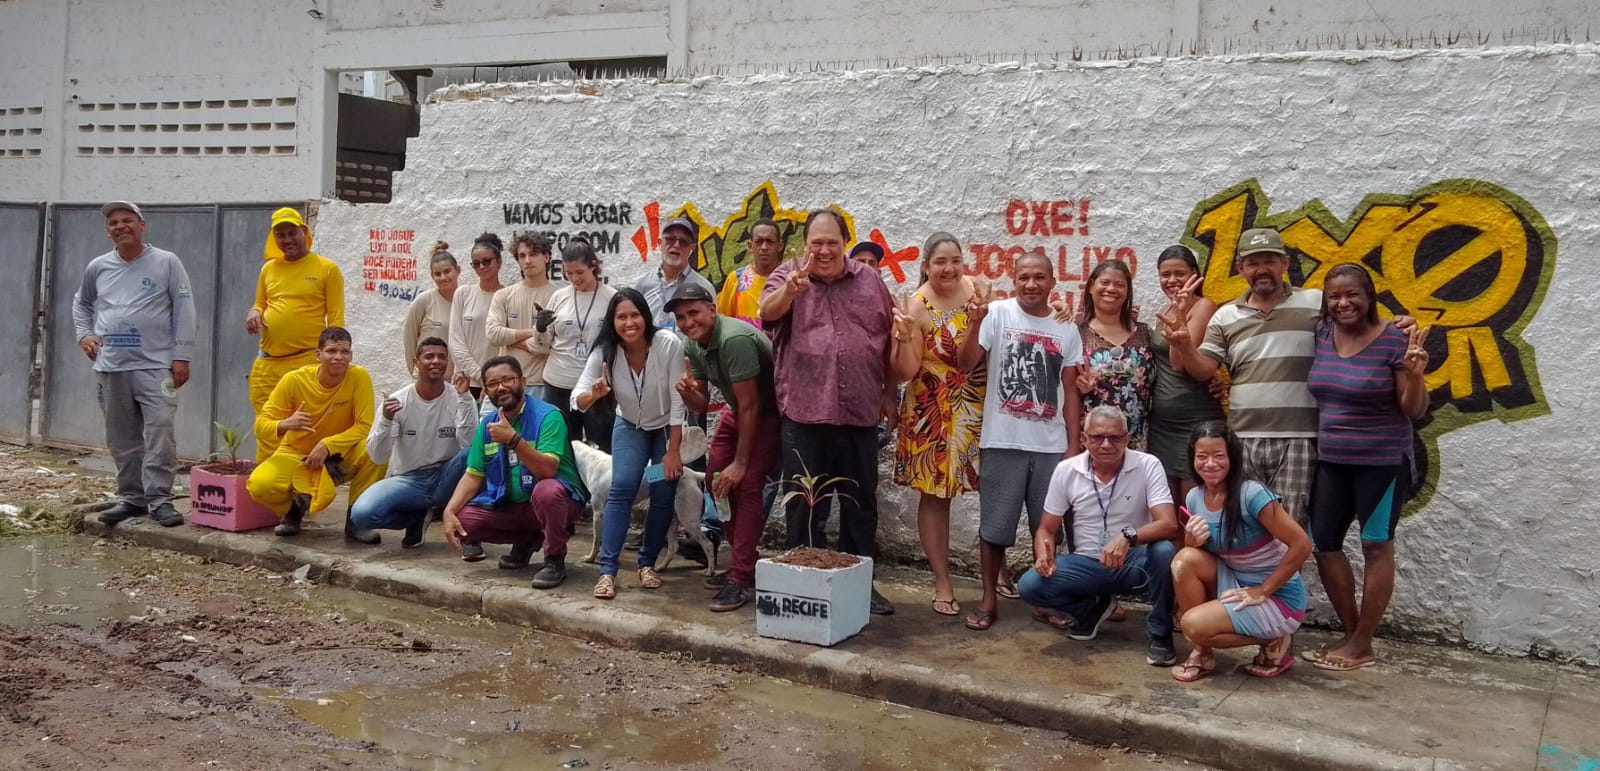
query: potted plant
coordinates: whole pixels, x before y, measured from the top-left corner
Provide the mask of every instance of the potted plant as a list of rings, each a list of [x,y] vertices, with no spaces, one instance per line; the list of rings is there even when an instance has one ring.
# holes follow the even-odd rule
[[[278,516],[252,499],[247,492],[246,482],[255,465],[253,461],[239,459],[237,453],[244,437],[237,428],[215,423],[226,449],[226,459],[195,466],[190,471],[190,523],[197,525],[235,532],[253,530],[278,524]],[[225,454],[217,453],[209,457],[220,459]]]
[[[755,572],[757,620],[757,635],[827,646],[832,646],[858,633],[868,622],[873,569],[871,559],[811,546],[801,546],[776,557],[759,560]],[[849,481],[841,477],[824,478],[812,475],[802,463],[802,473],[779,482],[787,489],[778,499],[779,506],[785,506],[798,496],[811,511],[818,505],[854,498],[833,487]]]

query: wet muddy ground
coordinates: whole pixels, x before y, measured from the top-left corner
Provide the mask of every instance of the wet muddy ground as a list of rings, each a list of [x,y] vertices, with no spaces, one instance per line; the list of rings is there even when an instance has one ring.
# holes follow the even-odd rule
[[[0,541],[0,769],[190,768],[407,769],[669,768],[788,769],[997,769],[1190,767],[1182,761],[1077,744],[1050,732],[971,722],[834,693],[677,657],[614,649],[294,580],[291,576],[82,538],[56,536]]]

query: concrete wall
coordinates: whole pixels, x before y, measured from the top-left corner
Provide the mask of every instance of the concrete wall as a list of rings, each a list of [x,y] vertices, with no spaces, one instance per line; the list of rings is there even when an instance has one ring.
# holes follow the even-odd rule
[[[869,6],[842,0],[778,3],[743,0],[535,0],[271,0],[12,0],[0,3],[0,60],[8,77],[0,85],[0,200],[91,201],[130,196],[151,204],[295,200],[332,195],[336,74],[347,71],[665,57],[671,71],[706,73],[922,64],[937,59],[983,61],[1217,52],[1496,44],[1585,37],[1596,14],[1594,0],[1543,0],[1511,8],[1486,0],[1332,4],[1313,0],[1085,0],[1050,2],[955,0],[934,4],[887,0]]]
[[[966,241],[970,270],[1001,279],[1020,250],[1045,249],[1074,294],[1092,262],[1116,255],[1136,265],[1136,299],[1152,309],[1158,297],[1150,261],[1168,243],[1227,244],[1252,223],[1276,225],[1305,257],[1294,269],[1312,285],[1337,261],[1365,258],[1396,306],[1431,323],[1433,408],[1423,433],[1432,484],[1399,529],[1400,579],[1391,616],[1401,633],[1461,641],[1508,653],[1548,652],[1600,662],[1597,565],[1586,536],[1600,523],[1588,466],[1600,445],[1590,364],[1600,352],[1591,312],[1600,230],[1591,215],[1599,176],[1587,141],[1600,99],[1600,48],[1585,46],[1394,54],[1296,54],[1035,67],[981,66],[648,83],[628,82],[456,89],[429,106],[393,205],[325,205],[317,226],[317,247],[346,267],[359,355],[381,390],[398,387],[404,376],[394,338],[413,286],[401,244],[420,252],[437,237],[464,247],[479,230],[599,233],[611,282],[628,281],[654,267],[658,222],[681,210],[703,222],[702,270],[716,278],[747,259],[735,239],[762,213],[793,222],[811,207],[836,205],[849,214],[856,237],[882,241],[891,253],[883,275],[897,294],[913,288],[919,243],[933,230],[950,230]],[[882,542],[895,557],[915,558],[914,497],[884,484]],[[977,497],[966,496],[953,516],[958,556],[971,560]],[[1207,293],[1224,300],[1243,290],[1226,272],[1231,250],[1223,246],[1210,264]]]

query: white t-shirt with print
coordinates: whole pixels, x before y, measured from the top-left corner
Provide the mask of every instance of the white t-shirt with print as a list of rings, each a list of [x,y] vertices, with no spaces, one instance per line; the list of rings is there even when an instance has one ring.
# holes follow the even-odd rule
[[[988,384],[985,398],[980,448],[1064,453],[1069,447],[1068,430],[1062,413],[1066,387],[1072,387],[1072,378],[1063,374],[1063,368],[1071,368],[1083,362],[1083,345],[1075,323],[1056,321],[1053,316],[1037,317],[1023,311],[1015,298],[992,302],[979,330],[979,342],[987,352]]]

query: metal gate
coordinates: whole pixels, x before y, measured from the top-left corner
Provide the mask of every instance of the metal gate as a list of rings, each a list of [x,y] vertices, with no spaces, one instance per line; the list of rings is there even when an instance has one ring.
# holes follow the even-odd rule
[[[0,351],[7,352],[0,356],[0,440],[27,443],[31,431],[34,393],[32,379],[36,358],[35,324],[39,307],[40,270],[44,259],[45,205],[0,203],[0,241],[8,245],[4,274],[4,280],[0,280]]]

